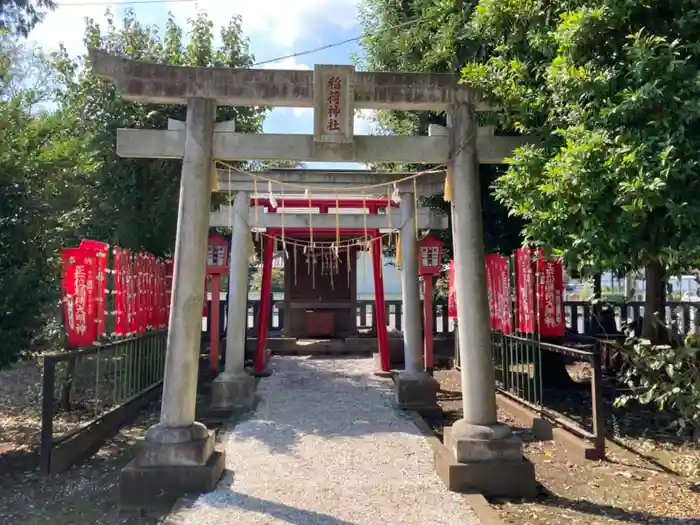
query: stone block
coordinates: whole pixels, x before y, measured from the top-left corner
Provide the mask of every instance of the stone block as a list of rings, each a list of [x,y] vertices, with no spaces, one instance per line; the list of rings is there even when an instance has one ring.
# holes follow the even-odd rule
[[[171,433],[161,432],[151,432],[159,427],[152,427],[147,434],[145,439],[139,443],[136,456],[134,460],[135,464],[140,467],[183,466],[200,466],[206,464],[214,450],[215,440],[215,432],[208,430],[200,423],[195,423],[197,429],[190,439],[184,439],[184,429],[168,429]],[[205,429],[201,432],[200,425]]]
[[[224,452],[214,451],[209,457],[205,464],[194,466],[169,466],[147,467],[140,466],[135,460],[130,463],[121,471],[119,483],[119,507],[120,513],[131,514],[145,514],[161,512],[168,512],[174,503],[180,498],[189,494],[199,494],[213,491],[223,474],[225,466]]]
[[[246,372],[236,374],[223,373],[216,378],[212,384],[212,388],[211,392],[212,396],[211,411],[216,412],[229,412],[250,410],[254,405],[255,401],[256,379]]]
[[[403,410],[414,410],[421,414],[437,413],[441,410],[437,403],[437,392],[439,388],[438,382],[428,374],[424,372],[417,374],[411,374],[404,372],[400,372],[394,375],[394,392],[395,402],[398,407]]]
[[[522,442],[519,437],[513,435],[509,427],[500,423],[490,426],[469,425],[463,420],[459,420],[451,427],[445,430],[444,444],[458,463],[468,463],[498,461],[520,461],[523,455]]]
[[[534,465],[526,458],[522,457],[520,461],[489,461],[470,463],[458,463],[448,454],[438,454],[435,459],[437,473],[449,491],[464,493],[477,493],[489,498],[533,498],[538,495],[539,487],[536,481]]]
[[[513,439],[520,441],[516,436],[511,435],[491,440],[491,444],[482,442],[475,446],[473,440],[466,440],[454,435],[453,428],[447,427],[444,431],[444,440],[445,446],[435,457],[437,473],[449,490],[457,492],[472,492],[479,493],[487,497],[532,498],[537,495],[539,488],[535,475],[534,465],[522,455],[522,443],[516,443]],[[466,457],[480,459],[466,462],[458,461],[454,454],[456,449]],[[486,454],[483,450],[490,447],[491,451]],[[473,450],[467,451],[470,446],[474,446]]]

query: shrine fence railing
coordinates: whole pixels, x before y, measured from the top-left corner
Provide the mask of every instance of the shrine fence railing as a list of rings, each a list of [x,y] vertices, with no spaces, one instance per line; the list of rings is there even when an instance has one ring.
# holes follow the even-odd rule
[[[603,371],[600,353],[593,345],[577,348],[543,342],[530,338],[494,332],[492,334],[492,348],[497,391],[501,394],[517,402],[592,444],[598,459],[605,456],[605,422],[603,396]],[[564,368],[566,363],[576,363],[581,375],[576,382]],[[575,401],[567,398],[575,395]]]
[[[150,331],[137,336],[54,353],[43,356],[42,415],[40,446],[40,466],[43,474],[61,473],[73,464],[90,456],[127,421],[137,415],[141,409],[159,396],[162,387],[168,328]]]
[[[700,322],[700,303],[673,301],[668,301],[666,308],[666,320],[669,325],[675,317],[681,334],[695,333]],[[566,301],[564,306],[567,328],[583,334],[593,315],[593,306],[587,301]],[[454,322],[447,317],[447,302],[437,301],[433,303],[433,332],[435,337],[442,338],[453,337]],[[644,315],[644,302],[610,303],[614,311],[617,327],[621,328],[623,321],[628,321]],[[358,328],[373,331],[375,327],[374,301],[356,301]],[[401,331],[402,319],[402,301],[387,301],[387,323],[390,330]],[[271,300],[271,312],[268,329],[273,332],[281,330],[284,325],[284,310],[280,299]],[[250,300],[248,311],[248,328],[255,330],[260,306],[260,300]],[[226,324],[226,301],[222,298],[220,310],[221,319],[219,324],[223,334]],[[203,324],[204,337],[208,339],[209,318]],[[211,312],[211,300],[206,311]]]

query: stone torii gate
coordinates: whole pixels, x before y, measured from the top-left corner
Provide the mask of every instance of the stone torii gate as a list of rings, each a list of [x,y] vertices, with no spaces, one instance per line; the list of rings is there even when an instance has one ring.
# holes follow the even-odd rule
[[[478,134],[474,112],[485,108],[473,92],[458,84],[455,74],[355,72],[352,66],[316,65],[314,71],[202,68],[160,65],[119,58],[97,50],[89,50],[95,75],[114,83],[118,94],[131,101],[188,106],[184,130],[118,130],[117,153],[124,157],[183,159],[180,193],[171,309],[160,422],[149,429],[136,459],[122,471],[120,486],[122,508],[148,508],[156,498],[175,498],[184,493],[212,491],[223,470],[223,454],[214,451],[214,435],[194,419],[202,297],[214,160],[278,160],[348,162],[448,163],[452,174],[452,217],[458,305],[470,305],[461,309],[458,326],[462,367],[463,418],[454,424],[445,442],[465,474],[460,487],[477,491],[488,487],[491,494],[513,492],[515,478],[534,481],[533,466],[522,457],[522,443],[497,417],[486,283],[478,163],[499,162],[527,139]],[[405,341],[406,369],[396,377],[396,398],[402,402],[421,401],[435,391],[435,382],[411,359],[420,340],[421,317],[417,273],[417,243],[414,235],[401,235],[406,336]],[[232,131],[231,123],[215,125],[216,105],[315,108],[314,135],[239,134]],[[413,137],[385,136],[353,136],[353,110],[363,109],[448,110],[450,125],[446,136]],[[242,378],[225,372],[217,381],[235,386]]]

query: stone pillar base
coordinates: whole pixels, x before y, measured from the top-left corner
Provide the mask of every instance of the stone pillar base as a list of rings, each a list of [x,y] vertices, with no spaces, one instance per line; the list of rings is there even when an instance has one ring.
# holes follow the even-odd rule
[[[512,433],[508,426],[498,423],[492,426],[470,425],[462,419],[444,430],[444,444],[448,451],[449,457],[436,457],[438,472],[450,490],[458,492],[478,492],[487,497],[506,497],[531,498],[537,496],[538,486],[536,481],[534,465],[522,455],[522,441]]]
[[[142,515],[146,514],[168,512],[178,499],[187,494],[199,494],[213,491],[223,474],[225,466],[225,458],[222,451],[214,451],[204,465],[194,466],[166,466],[142,467],[134,460],[121,471],[119,485],[119,508],[120,514],[133,514]]]
[[[423,372],[416,374],[410,374],[402,371],[394,374],[394,399],[397,406],[403,410],[414,410],[421,414],[427,415],[437,413],[441,411],[436,399],[439,386],[438,382],[427,373]]]
[[[149,429],[144,440],[139,445],[135,459],[121,471],[119,486],[119,500],[120,512],[131,513],[147,513],[168,510],[176,500],[186,494],[209,492],[213,490],[223,473],[225,462],[224,453],[214,450],[215,434],[200,423],[196,422],[186,427],[167,427],[159,423]]]
[[[214,452],[215,435],[213,431],[208,430],[206,426],[199,422],[195,422],[187,427],[167,427],[159,423],[149,428],[144,439],[139,445],[135,461],[137,466],[143,467],[170,466],[174,465],[185,466],[198,466],[206,464],[210,456]]]
[[[256,398],[255,392],[257,384],[256,379],[246,372],[242,372],[237,374],[224,373],[218,376],[212,384],[212,401],[208,416],[216,417],[227,417],[237,412],[243,412],[251,409],[255,406]]]

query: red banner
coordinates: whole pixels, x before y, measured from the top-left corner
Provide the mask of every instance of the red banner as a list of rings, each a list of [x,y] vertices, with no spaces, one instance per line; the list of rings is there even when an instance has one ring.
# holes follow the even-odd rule
[[[153,311],[152,307],[153,295],[153,281],[152,276],[153,268],[152,270],[153,256],[147,253],[144,256],[144,294],[145,304],[144,302],[145,310],[145,325],[146,329],[153,329]]]
[[[126,252],[127,276],[127,302],[126,300],[128,323],[129,328],[127,332],[131,335],[137,332],[137,317],[136,270],[135,261],[128,249]]]
[[[512,295],[510,277],[510,262],[509,257],[503,256],[499,256],[497,277],[499,284],[500,319],[501,331],[505,334],[512,334],[514,329],[513,323],[512,300]]]
[[[106,328],[106,302],[107,280],[108,253],[109,245],[99,241],[83,239],[79,246],[80,249],[93,250],[96,256],[97,268],[95,296],[97,312],[97,332],[98,336],[104,336]]]
[[[455,279],[455,275],[454,260],[450,261],[448,284],[448,318],[457,319],[458,315],[457,308],[456,294]]]
[[[501,331],[508,334],[513,333],[512,295],[510,283],[510,267],[509,258],[498,254],[491,254],[486,257],[486,273],[489,301],[490,323],[491,329]]]
[[[516,250],[515,255],[516,295],[516,299],[518,331],[522,333],[535,333],[536,329],[535,300],[535,267],[532,258],[534,250],[526,247],[522,247]]]
[[[147,325],[147,294],[146,259],[146,255],[143,253],[137,253],[136,256],[138,260],[137,269],[137,292],[138,296],[137,303],[137,332],[141,333],[145,332]]]
[[[158,325],[160,329],[167,325],[166,285],[166,265],[164,261],[158,261],[158,274],[157,278],[158,288]]]
[[[62,266],[62,295],[65,327],[68,346],[80,346],[89,345],[96,341],[98,336],[97,322],[98,316],[96,299],[98,264],[94,249],[65,248],[61,249]]]
[[[538,285],[539,303],[539,332],[541,336],[550,337],[563,337],[565,334],[565,321],[563,305],[564,284],[563,273],[563,266],[562,261],[558,260],[539,258],[539,265]]]
[[[485,262],[485,268],[487,287],[489,310],[489,325],[492,330],[501,330],[500,315],[500,295],[498,275],[499,256],[496,254],[486,255]]]
[[[128,334],[129,330],[127,304],[127,275],[128,267],[126,261],[127,253],[119,248],[113,248],[114,268],[113,278],[114,286],[114,306],[115,318],[114,331],[115,335],[124,336]]]
[[[165,291],[166,293],[166,325],[170,324],[169,323],[170,317],[170,309],[172,292],[173,278],[173,271],[174,271],[172,259],[168,259],[165,264],[166,266]]]

